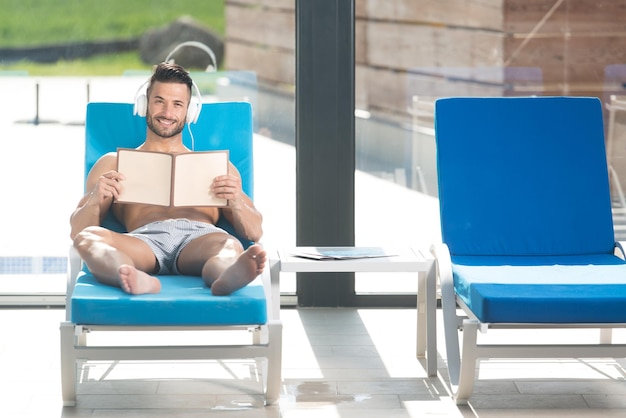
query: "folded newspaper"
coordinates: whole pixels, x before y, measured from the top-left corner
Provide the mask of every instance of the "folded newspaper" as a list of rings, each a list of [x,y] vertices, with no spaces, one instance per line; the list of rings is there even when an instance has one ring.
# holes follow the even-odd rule
[[[343,260],[369,258],[388,257],[395,256],[398,254],[389,253],[382,248],[378,247],[328,247],[324,248],[312,247],[302,247],[295,251],[290,252],[290,255],[298,257],[319,260]]]

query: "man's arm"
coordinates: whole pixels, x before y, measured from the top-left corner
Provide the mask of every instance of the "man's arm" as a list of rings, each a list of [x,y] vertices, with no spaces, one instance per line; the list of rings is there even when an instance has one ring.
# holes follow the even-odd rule
[[[116,153],[109,153],[100,158],[94,165],[87,178],[86,187],[86,193],[79,202],[77,207],[70,217],[70,223],[71,227],[70,238],[73,239],[80,231],[89,226],[99,226],[106,215],[114,199],[118,197],[121,191],[121,185],[118,181],[123,179],[122,175],[116,171]]]
[[[262,215],[256,208],[250,198],[243,192],[242,187],[240,174],[234,165],[230,164],[228,174],[223,176],[217,176],[213,183],[212,190],[216,197],[228,200],[228,206],[222,209],[222,214],[233,226],[239,235],[251,241],[258,242],[261,238],[263,234],[262,225]]]

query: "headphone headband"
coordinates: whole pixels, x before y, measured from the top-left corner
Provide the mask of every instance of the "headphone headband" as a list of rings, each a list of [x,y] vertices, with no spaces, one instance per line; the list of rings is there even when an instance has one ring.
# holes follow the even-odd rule
[[[211,59],[212,63],[208,65],[205,71],[210,72],[216,71],[217,67],[217,61],[214,52],[206,45],[200,42],[196,41],[187,41],[181,43],[174,48],[168,55],[163,62],[174,62],[174,59],[172,58],[177,51],[184,47],[190,46],[198,48],[204,51]]]

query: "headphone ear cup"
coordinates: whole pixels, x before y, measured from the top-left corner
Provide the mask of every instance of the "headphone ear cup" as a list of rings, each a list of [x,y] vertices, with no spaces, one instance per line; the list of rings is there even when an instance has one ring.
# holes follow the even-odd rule
[[[134,114],[143,117],[145,117],[147,113],[147,96],[144,94],[138,94],[135,99]]]
[[[200,114],[201,104],[197,97],[192,97],[190,100],[186,117],[186,122],[189,123],[196,123]]]

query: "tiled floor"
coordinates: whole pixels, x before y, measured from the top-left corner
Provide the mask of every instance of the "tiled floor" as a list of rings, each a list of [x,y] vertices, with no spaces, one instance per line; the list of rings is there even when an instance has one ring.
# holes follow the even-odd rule
[[[283,385],[279,405],[262,407],[261,389],[255,364],[249,361],[207,362],[90,363],[83,371],[77,406],[64,408],[61,401],[59,362],[59,323],[63,318],[63,310],[0,310],[0,417],[190,417],[221,416],[225,417],[350,418],[402,418],[432,416],[449,417],[605,417],[626,416],[626,363],[623,359],[542,361],[483,361],[479,381],[469,405],[458,407],[452,401],[447,390],[445,360],[439,358],[439,378],[428,378],[421,364],[415,357],[415,311],[408,309],[284,309],[281,313],[284,324]],[[538,334],[528,334],[523,338],[543,338]]]

